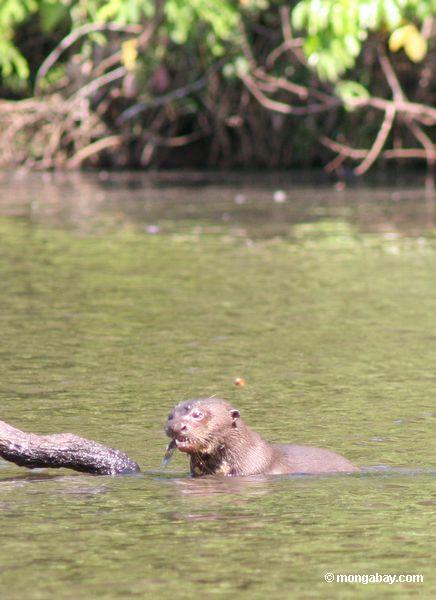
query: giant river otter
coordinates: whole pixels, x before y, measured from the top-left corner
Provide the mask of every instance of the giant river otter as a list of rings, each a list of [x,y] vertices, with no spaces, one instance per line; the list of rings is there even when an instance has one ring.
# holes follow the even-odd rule
[[[171,439],[165,457],[167,463],[176,448],[190,455],[190,466],[192,477],[210,474],[218,474],[230,476],[244,476],[258,474],[279,474],[296,473],[315,474],[341,472],[354,472],[360,470],[344,457],[325,449],[287,444],[273,444],[263,439],[260,435],[249,428],[240,417],[240,413],[224,400],[216,398],[201,398],[180,403],[169,414],[165,432]]]

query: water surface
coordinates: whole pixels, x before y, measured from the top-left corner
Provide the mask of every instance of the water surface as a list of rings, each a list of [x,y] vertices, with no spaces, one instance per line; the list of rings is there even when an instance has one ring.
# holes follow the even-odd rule
[[[435,498],[436,230],[433,198],[411,184],[360,186],[347,190],[283,178],[189,175],[30,175],[5,173],[0,183],[0,418],[22,428],[43,433],[69,430],[125,450],[145,471],[141,476],[110,478],[44,470],[30,472],[0,461],[1,598],[60,598],[191,597],[196,594],[214,597],[280,598],[287,597],[431,597],[435,590]],[[167,441],[161,429],[171,406],[182,399],[215,393],[232,401],[250,424],[271,440],[321,445],[342,453],[365,469],[363,474],[349,476],[249,478],[189,480],[186,456],[175,456],[164,473],[159,469]],[[369,585],[325,583],[324,573],[424,574],[424,584]],[[248,385],[238,389],[232,382],[241,375]]]

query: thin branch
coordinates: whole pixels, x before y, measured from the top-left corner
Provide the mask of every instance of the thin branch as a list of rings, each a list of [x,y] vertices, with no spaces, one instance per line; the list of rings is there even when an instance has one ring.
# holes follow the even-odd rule
[[[136,37],[137,50],[143,52],[147,49],[160,25],[164,17],[164,10],[165,0],[159,0],[155,2],[155,13],[153,18],[148,22],[146,26],[137,38]],[[100,62],[94,72],[94,77],[98,77],[104,73],[107,69],[112,67],[120,62],[122,58],[122,51],[118,50],[110,56]]]
[[[332,99],[332,101],[318,104],[313,104],[306,106],[296,106],[270,99],[264,94],[251,76],[247,75],[240,75],[241,79],[252,94],[258,101],[262,105],[270,110],[284,114],[301,115],[313,114],[325,112],[331,110],[338,105],[337,99]]]
[[[343,163],[346,159],[348,157],[344,154],[338,154],[337,156],[324,166],[324,171],[328,173],[330,173],[337,170]]]
[[[283,35],[285,41],[290,47],[293,40],[293,36],[291,24],[291,10],[290,6],[285,5],[280,8],[280,16]]]
[[[382,46],[379,46],[379,50],[378,59],[384,74],[393,94],[393,99],[397,102],[402,102],[406,100],[406,97],[402,89],[399,81],[392,65]]]
[[[239,31],[241,35],[241,46],[245,57],[249,63],[252,70],[255,70],[257,67],[257,62],[252,51],[246,32],[244,23],[242,21],[239,26]]]
[[[432,141],[422,129],[419,125],[410,118],[409,117],[406,121],[410,130],[414,136],[420,143],[423,147],[425,152],[428,166],[430,170],[433,170],[436,157],[436,150],[435,146]]]
[[[385,150],[382,154],[383,158],[390,159],[412,159],[414,158],[419,159],[423,159],[428,158],[427,151],[416,148],[399,148],[391,150]],[[436,151],[432,151],[431,158],[436,161]]]
[[[294,40],[292,31],[290,14],[291,12],[291,7],[287,5],[280,7],[280,17],[283,37],[286,45],[292,53],[298,60],[301,64],[307,67],[307,61],[305,56],[303,52],[300,47],[298,47],[293,44]]]
[[[89,23],[77,28],[64,38],[52,52],[48,56],[43,62],[36,75],[35,82],[35,93],[37,96],[41,78],[45,76],[52,67],[58,60],[62,54],[82,37],[100,31],[121,32],[131,34],[138,34],[142,32],[142,27],[138,25],[125,25],[114,23]]]
[[[326,136],[322,136],[320,139],[321,144],[333,151],[356,160],[360,159],[364,159],[368,154],[368,150],[362,149],[356,149],[344,144],[342,144],[331,139]]]
[[[206,86],[210,75],[218,71],[227,61],[226,59],[221,59],[211,66],[204,75],[195,81],[178,88],[160,96],[154,97],[150,101],[136,104],[128,108],[118,117],[116,122],[118,125],[130,120],[149,109],[165,105],[175,100],[179,100],[187,96],[193,92],[199,91]]]
[[[204,130],[198,130],[200,131],[195,131],[189,134],[171,137],[168,138],[154,134],[148,135],[149,141],[155,144],[160,146],[173,148],[180,147],[201,139],[210,134],[210,131]]]
[[[259,79],[273,83],[276,87],[287,91],[292,94],[297,95],[300,99],[305,100],[308,98],[310,93],[315,97],[324,101],[328,98],[324,93],[321,98],[317,90],[310,90],[305,86],[300,85],[281,77],[274,77],[267,74],[264,69],[258,66],[256,59],[250,46],[243,23],[240,28],[242,39],[242,48],[245,56],[250,64],[253,75]],[[294,49],[302,46],[302,39],[297,40],[292,38],[292,32],[290,22],[290,16],[289,7],[282,7],[281,13],[283,33],[285,40],[282,45],[289,49]],[[268,66],[269,58],[266,58],[266,65]],[[271,57],[273,53],[269,55]]]
[[[371,97],[369,98],[351,98],[347,99],[347,104],[353,108],[359,108],[371,106],[380,110],[386,111],[389,107],[393,107],[399,113],[409,113],[417,120],[429,126],[436,124],[436,109],[426,105],[407,101],[395,102],[377,97]]]
[[[69,159],[66,165],[68,169],[73,169],[77,168],[86,160],[92,156],[97,154],[109,148],[112,148],[121,145],[123,141],[122,137],[118,135],[110,136],[98,140],[82,148],[74,155]]]
[[[319,100],[325,103],[333,103],[336,105],[340,105],[341,103],[340,99],[333,95],[322,92],[315,88],[311,88],[293,83],[282,77],[277,77],[267,74],[262,68],[258,67],[253,73],[258,79],[261,79],[270,83],[277,89],[281,89],[289,92],[298,95],[300,99],[305,100],[310,96]]]
[[[325,136],[322,136],[319,141],[326,147],[333,151],[338,153],[343,156],[356,160],[363,160],[367,155],[369,150],[363,149],[353,148],[349,146],[333,140]],[[425,151],[417,148],[397,148],[383,151],[381,155],[383,158],[390,159],[425,159],[427,155]],[[433,158],[436,158],[436,149],[433,152]]]
[[[287,79],[279,77],[274,77],[267,74],[260,68],[256,68],[253,73],[257,77],[273,84],[276,88],[279,88],[289,92],[290,93],[296,95],[302,100],[307,99],[309,95],[309,91],[307,87],[296,84],[287,80]]]
[[[424,20],[423,25],[421,31],[422,36],[426,39],[430,39],[432,36],[436,34],[436,20],[434,16],[428,15]]]
[[[280,57],[283,54],[287,51],[296,48],[301,48],[303,44],[303,38],[297,38],[289,41],[285,41],[273,50],[266,58],[265,63],[268,68],[272,68],[276,62]]]
[[[73,102],[79,99],[85,98],[93,94],[101,88],[117,80],[122,78],[126,75],[127,71],[125,67],[119,67],[107,73],[106,73],[100,77],[91,81],[75,92],[67,101]]]
[[[254,80],[250,76],[246,75],[241,75],[240,77],[248,89],[260,104],[264,106],[270,110],[284,114],[292,114],[293,110],[291,106],[287,104],[269,99],[255,84]]]
[[[386,111],[384,119],[373,145],[365,158],[359,166],[354,169],[355,174],[360,175],[367,171],[375,161],[381,152],[391,130],[395,117],[396,112],[394,107],[390,106]]]

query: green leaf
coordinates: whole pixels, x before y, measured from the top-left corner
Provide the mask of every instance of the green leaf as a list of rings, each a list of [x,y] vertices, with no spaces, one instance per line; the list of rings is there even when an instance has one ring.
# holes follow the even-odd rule
[[[30,73],[28,63],[20,52],[7,40],[0,40],[0,71],[4,77],[10,77],[15,73],[19,79],[24,80],[28,78]]]
[[[369,98],[370,95],[367,89],[363,85],[358,82],[350,80],[342,80],[335,86],[335,90],[336,94],[340,97],[348,109],[351,110],[352,108],[350,101],[356,99],[364,99]]]
[[[361,48],[361,44],[359,40],[355,37],[353,35],[349,34],[344,37],[344,44],[348,52],[354,57],[358,56],[360,53]]]
[[[307,4],[304,0],[298,3],[293,10],[291,16],[292,26],[298,30],[302,30],[306,26],[308,14],[308,8]]]
[[[40,17],[41,27],[44,33],[50,33],[63,22],[68,23],[69,21],[69,12],[68,5],[61,2],[55,2],[48,0],[43,0],[41,3],[39,13]]]
[[[397,27],[401,24],[402,19],[402,15],[398,6],[395,0],[384,0],[384,15],[387,26],[391,30]]]

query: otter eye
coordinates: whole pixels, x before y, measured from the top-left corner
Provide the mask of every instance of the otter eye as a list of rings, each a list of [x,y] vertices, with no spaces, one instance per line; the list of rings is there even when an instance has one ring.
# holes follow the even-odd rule
[[[197,410],[193,411],[191,416],[195,419],[199,420],[203,418],[203,413],[200,411]]]

